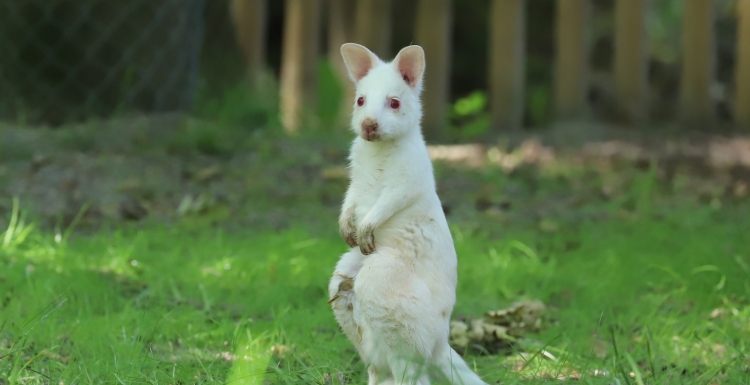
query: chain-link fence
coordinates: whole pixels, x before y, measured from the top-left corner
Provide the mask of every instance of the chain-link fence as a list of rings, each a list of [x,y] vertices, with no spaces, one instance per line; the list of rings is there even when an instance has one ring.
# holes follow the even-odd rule
[[[35,123],[56,124],[135,110],[151,112],[180,110],[189,107],[194,96],[198,75],[199,54],[203,35],[203,0],[0,0],[0,119]]]

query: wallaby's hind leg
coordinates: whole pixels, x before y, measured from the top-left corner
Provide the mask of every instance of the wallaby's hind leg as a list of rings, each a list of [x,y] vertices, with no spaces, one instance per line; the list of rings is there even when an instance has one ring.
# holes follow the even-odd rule
[[[394,376],[394,384],[399,385],[430,385],[429,377],[423,365],[405,360],[399,359],[394,359],[391,363],[391,370]]]
[[[358,313],[365,324],[361,348],[365,356],[389,369],[395,384],[413,384],[426,385],[430,383],[425,365],[429,360],[444,321],[440,318],[439,310],[434,309],[432,293],[422,279],[414,275],[411,266],[405,263],[397,250],[387,248],[383,248],[373,254],[366,260],[355,281],[355,290],[357,298]]]
[[[385,373],[381,370],[375,369],[373,365],[368,368],[368,385],[395,385],[395,383],[390,373],[390,372]]]
[[[360,346],[360,329],[354,319],[354,308],[356,305],[356,296],[353,289],[356,277],[362,265],[362,260],[366,257],[360,253],[359,248],[354,248],[342,256],[337,265],[329,284],[329,303],[333,310],[336,319],[347,336],[358,350]]]

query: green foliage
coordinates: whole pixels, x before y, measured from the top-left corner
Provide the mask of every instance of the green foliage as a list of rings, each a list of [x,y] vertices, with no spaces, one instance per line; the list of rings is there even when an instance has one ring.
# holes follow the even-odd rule
[[[0,159],[5,161],[9,160],[30,159],[33,155],[30,149],[23,146],[15,146],[10,143],[6,140],[4,140],[5,131],[7,126],[0,121]]]
[[[681,49],[680,43],[682,31],[681,32],[684,5],[680,1],[662,0],[656,0],[654,6],[654,11],[650,13],[647,23],[650,42],[652,48],[651,53],[658,59],[666,63],[673,63],[679,60]]]
[[[318,100],[318,113],[317,115],[324,124],[328,124],[335,123],[340,115],[340,109],[344,96],[345,88],[340,82],[335,73],[333,67],[328,59],[321,59],[318,66],[317,88],[318,92],[317,96]]]
[[[96,123],[93,121],[80,126],[67,128],[59,131],[58,136],[59,143],[62,148],[70,151],[87,152],[92,150],[95,146],[95,137]]]
[[[490,125],[490,118],[486,111],[487,107],[487,97],[485,93],[481,91],[475,91],[467,96],[459,99],[453,104],[450,114],[452,125],[450,132],[452,138],[459,141],[467,141],[478,137],[488,132]]]
[[[654,0],[652,11],[648,13],[647,20],[647,26],[651,49],[651,55],[656,59],[662,62],[672,64],[679,62],[682,48],[682,44],[684,4],[682,1],[664,0]],[[737,0],[719,0],[714,3],[720,21],[717,26],[721,31],[726,24],[733,23],[735,18],[734,11],[736,7]]]
[[[279,107],[279,91],[277,81],[268,75],[257,81],[255,86],[249,81],[242,81],[226,88],[224,91],[209,88],[207,84],[203,84],[200,88],[193,112],[196,117],[209,121],[217,123],[220,130],[231,129],[238,129],[248,132],[260,131],[275,132],[281,131],[281,127]],[[321,127],[326,132],[330,132],[329,126],[335,126],[340,115],[340,110],[344,89],[337,78],[331,65],[328,60],[322,59],[318,67],[317,88],[317,107],[310,111],[305,111],[307,131],[313,130],[319,133]],[[214,151],[212,144],[208,143],[206,148],[210,154]],[[212,141],[207,136],[200,141]]]
[[[527,63],[527,74],[526,76],[527,84],[525,96],[526,100],[527,125],[531,127],[542,127],[550,124],[553,119],[553,111],[552,107],[553,95],[553,90],[552,85],[553,79],[551,70],[546,59],[534,56],[529,56]]]
[[[281,126],[278,115],[278,91],[275,82],[270,79],[262,79],[256,89],[247,81],[241,81],[221,92],[211,92],[206,86],[200,89],[194,108],[194,114],[200,118],[213,121],[223,126],[235,127],[248,131],[260,130],[269,128],[275,129]]]
[[[552,103],[552,98],[551,87],[547,86],[536,85],[528,87],[526,96],[528,113],[531,126],[541,126],[549,124],[552,119],[551,109]]]
[[[178,155],[189,155],[196,153],[212,156],[228,155],[241,149],[252,137],[238,127],[216,125],[206,121],[200,121],[186,120],[181,126],[179,132],[173,136],[166,146],[167,153]]]
[[[4,26],[0,39],[3,53],[0,57],[3,85],[0,89],[0,115],[3,119],[56,126],[66,123],[117,114],[127,109],[133,111],[173,110],[185,107],[183,102],[192,82],[190,70],[198,63],[190,63],[192,54],[197,54],[200,49],[194,42],[191,32],[202,26],[185,24],[192,23],[190,14],[201,2],[155,0],[155,6],[110,3],[107,7],[97,0],[55,1],[43,2],[24,0],[0,0],[0,25]],[[157,32],[161,27],[172,32],[170,38]],[[134,88],[137,79],[140,86]]]
[[[452,109],[456,117],[464,117],[479,114],[485,110],[487,102],[487,98],[485,94],[477,91],[464,98],[457,100]]]
[[[237,233],[205,227],[165,227],[154,223],[138,228],[123,227],[83,237],[71,237],[71,230],[52,235],[31,227],[22,219],[16,202],[8,229],[0,237],[0,376],[11,384],[74,383],[248,383],[323,383],[341,373],[352,383],[364,383],[365,371],[345,337],[339,330],[327,305],[327,280],[339,255],[347,249],[332,227],[318,237],[299,227],[277,233]],[[684,207],[671,210],[669,217],[659,219],[641,202],[634,215],[606,221],[574,221],[550,232],[510,227],[501,238],[490,238],[485,228],[452,227],[459,260],[458,314],[478,315],[524,297],[541,299],[551,308],[553,323],[540,334],[524,339],[508,357],[469,356],[468,360],[487,381],[509,383],[544,383],[556,377],[581,378],[587,383],[702,384],[715,380],[724,383],[748,382],[747,336],[750,331],[750,261],[744,250],[748,228],[746,208],[722,211]],[[653,175],[647,173],[626,192],[642,201],[651,198]]]

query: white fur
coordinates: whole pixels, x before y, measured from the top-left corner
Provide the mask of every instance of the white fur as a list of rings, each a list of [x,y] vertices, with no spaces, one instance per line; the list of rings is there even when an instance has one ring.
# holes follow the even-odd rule
[[[350,74],[356,85],[351,129],[358,134],[351,148],[351,183],[345,197],[339,221],[342,236],[352,248],[338,262],[329,286],[330,302],[337,320],[368,368],[369,384],[430,384],[429,370],[436,369],[453,384],[485,384],[448,344],[449,322],[455,301],[457,259],[452,238],[436,190],[432,166],[420,127],[422,113],[420,95],[425,64],[423,49],[418,46],[405,47],[391,63],[384,63],[362,45],[344,44],[341,49]],[[374,122],[378,124],[378,138],[367,141],[362,126]],[[391,98],[399,99],[400,107],[394,110],[390,105]],[[356,105],[359,97],[366,98],[363,106]]]

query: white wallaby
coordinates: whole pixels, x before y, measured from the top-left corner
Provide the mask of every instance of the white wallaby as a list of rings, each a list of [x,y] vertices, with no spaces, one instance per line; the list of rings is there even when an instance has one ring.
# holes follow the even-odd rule
[[[453,384],[485,384],[448,344],[450,317],[454,307],[457,278],[457,258],[452,238],[436,189],[432,166],[420,128],[422,114],[420,96],[425,65],[424,50],[416,45],[402,49],[392,63],[385,63],[364,46],[348,43],[340,48],[350,76],[356,85],[351,128],[357,135],[350,152],[350,185],[345,197],[339,221],[341,235],[352,249],[341,257],[329,285],[330,302],[337,320],[368,368],[369,384],[429,384],[433,368]]]

